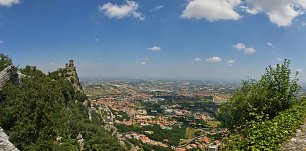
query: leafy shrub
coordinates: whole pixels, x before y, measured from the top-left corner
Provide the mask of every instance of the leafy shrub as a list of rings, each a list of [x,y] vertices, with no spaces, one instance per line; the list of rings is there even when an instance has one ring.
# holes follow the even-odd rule
[[[290,63],[288,60],[285,60],[283,64],[277,64],[276,67],[269,66],[266,70],[266,72],[259,81],[253,80],[249,80],[243,81],[243,85],[241,89],[234,93],[233,97],[231,98],[229,102],[222,106],[219,113],[219,119],[223,122],[224,126],[232,129],[235,128],[243,128],[248,122],[253,121],[258,121],[258,117],[263,117],[259,120],[268,119],[272,119],[276,116],[281,112],[291,107],[295,100],[295,96],[301,87],[297,84],[298,78],[291,79],[291,71],[289,67]]]
[[[21,79],[20,85],[15,85],[9,82],[5,85],[0,93],[0,125],[10,137],[10,141],[20,150],[80,150],[76,137],[80,132],[85,140],[84,146],[84,150],[124,150],[120,145],[118,140],[102,127],[99,125],[101,124],[95,113],[92,122],[88,118],[88,109],[81,103],[88,98],[82,93],[75,90],[70,82],[57,74],[52,74],[46,75],[35,67],[31,66],[27,66],[20,71],[27,76]],[[0,66],[1,68],[3,58],[0,54]],[[62,141],[56,141],[59,136]],[[11,59],[4,58],[6,61]]]
[[[239,134],[231,135],[227,141],[227,150],[279,150],[280,144],[289,139],[294,133],[295,135],[295,130],[301,125],[306,117],[306,100],[303,100],[289,109],[283,112],[279,115],[274,118],[275,119],[265,121],[257,122],[251,121],[253,122],[248,123],[248,127],[239,132]]]
[[[5,68],[10,65],[12,65],[12,60],[7,56],[8,55],[0,54],[0,71],[1,71]]]

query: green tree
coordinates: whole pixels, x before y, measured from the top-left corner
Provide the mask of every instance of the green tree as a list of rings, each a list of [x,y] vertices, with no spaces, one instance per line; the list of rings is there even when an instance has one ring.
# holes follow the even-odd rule
[[[102,127],[100,125],[101,123],[100,118],[96,118],[92,121],[88,119],[88,107],[83,105],[83,101],[87,99],[86,95],[81,92],[75,90],[70,82],[63,77],[59,77],[57,73],[46,75],[34,66],[27,66],[19,71],[26,75],[26,76],[21,79],[20,85],[15,85],[9,82],[5,85],[0,93],[0,125],[10,137],[10,141],[20,150],[79,150],[79,145],[76,138],[80,132],[83,136],[85,143],[84,150],[123,150],[118,140]],[[56,139],[60,137],[59,141]]]
[[[5,68],[10,65],[12,65],[12,60],[7,56],[8,55],[0,54],[0,71],[1,71]]]
[[[220,108],[219,113],[219,117],[223,122],[224,126],[231,128],[236,127],[243,127],[247,122],[271,119],[278,115],[281,112],[291,107],[295,99],[296,94],[300,90],[300,86],[297,84],[298,80],[296,77],[298,73],[295,74],[295,78],[291,80],[291,71],[289,67],[290,63],[290,60],[285,60],[282,64],[278,64],[274,67],[270,66],[266,68],[265,74],[261,76],[261,79],[257,81],[255,80],[249,80],[243,81],[243,87],[236,91],[230,100]]]
[[[44,77],[46,76],[42,71],[38,70],[36,66],[30,66],[28,65],[24,68],[19,70],[22,72],[22,73],[28,76],[37,77]]]

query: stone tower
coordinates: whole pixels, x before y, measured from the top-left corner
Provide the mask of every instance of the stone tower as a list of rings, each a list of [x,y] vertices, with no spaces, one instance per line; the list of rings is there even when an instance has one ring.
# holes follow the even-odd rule
[[[68,80],[72,83],[75,89],[79,91],[84,92],[79,80],[74,62],[73,60],[69,60],[68,64],[67,62],[64,69],[59,69],[58,72],[59,70],[59,75],[66,78]]]
[[[73,60],[69,60],[69,66],[74,66],[74,61]]]

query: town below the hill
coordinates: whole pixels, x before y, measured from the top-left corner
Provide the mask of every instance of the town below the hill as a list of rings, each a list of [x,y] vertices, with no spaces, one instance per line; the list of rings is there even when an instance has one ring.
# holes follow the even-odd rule
[[[110,131],[122,141],[129,145],[129,149],[136,146],[144,148],[148,148],[164,150],[202,150],[223,148],[223,138],[228,135],[228,128],[220,128],[220,123],[216,118],[216,111],[220,104],[227,101],[231,95],[240,85],[236,83],[203,81],[187,81],[153,80],[130,80],[108,79],[102,80],[91,80],[85,81],[85,93],[89,96],[91,103],[92,116],[101,116],[104,122],[104,127]]]

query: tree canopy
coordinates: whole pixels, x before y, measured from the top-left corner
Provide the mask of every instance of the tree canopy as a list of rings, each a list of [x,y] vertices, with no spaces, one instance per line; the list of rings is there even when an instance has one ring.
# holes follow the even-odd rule
[[[8,55],[0,54],[0,71],[1,71],[5,68],[10,65],[12,65],[12,60],[7,56]]]
[[[298,80],[296,77],[298,73],[296,73],[294,79],[291,78],[291,71],[289,67],[290,63],[290,60],[285,60],[282,64],[278,64],[274,67],[270,66],[266,68],[266,71],[257,82],[257,80],[249,80],[243,81],[243,86],[238,91],[237,90],[229,101],[229,102],[222,106],[219,112],[219,117],[223,122],[225,127],[233,128],[236,127],[236,128],[243,127],[247,122],[254,121],[271,119],[280,114],[280,112],[284,111],[292,106],[293,102],[295,101],[295,97],[300,88],[298,84]]]
[[[0,93],[0,125],[10,137],[10,141],[20,150],[79,150],[80,146],[77,139],[78,134],[82,135],[84,139],[84,150],[123,150],[116,138],[111,136],[110,132],[106,131],[98,122],[89,120],[88,115],[88,106],[82,104],[88,98],[82,93],[75,90],[70,82],[63,77],[57,76],[54,74],[46,75],[35,67],[31,66],[27,66],[19,71],[26,75],[26,76],[22,78],[19,85],[15,85],[12,83],[7,83]],[[2,56],[2,60],[0,57],[0,63],[11,59]],[[11,63],[10,60],[6,65]]]

